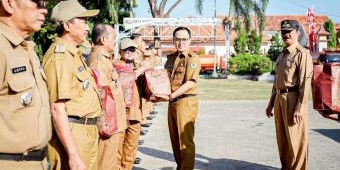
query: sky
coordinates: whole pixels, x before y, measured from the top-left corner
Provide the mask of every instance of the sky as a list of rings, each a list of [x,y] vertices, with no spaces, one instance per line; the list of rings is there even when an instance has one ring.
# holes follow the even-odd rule
[[[266,11],[266,15],[306,15],[307,11],[307,7],[313,7],[315,15],[327,15],[333,22],[340,23],[340,0],[270,0]],[[195,4],[195,0],[183,0],[172,12],[171,17],[207,17],[213,17],[215,12],[214,4],[215,0],[205,0],[203,5],[203,12],[202,16],[199,15],[196,11]],[[137,0],[138,6],[135,10],[136,17],[141,18],[147,18],[152,17],[147,0]],[[228,14],[229,6],[229,0],[216,0],[216,12],[217,16],[224,16]],[[166,7],[166,12],[169,7],[169,4],[173,4],[175,0],[168,0],[168,3]],[[159,3],[162,0],[158,0]]]

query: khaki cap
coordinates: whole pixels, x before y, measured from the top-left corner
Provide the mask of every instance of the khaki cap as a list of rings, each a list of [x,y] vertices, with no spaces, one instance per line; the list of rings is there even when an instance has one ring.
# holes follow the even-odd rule
[[[118,49],[122,50],[126,49],[130,47],[132,47],[137,48],[135,42],[129,38],[123,38],[120,43],[120,48]]]
[[[57,4],[52,10],[51,19],[57,22],[60,21],[62,22],[67,21],[74,18],[83,18],[96,16],[99,12],[100,10],[97,9],[93,10],[88,10],[82,6],[81,5],[77,0],[65,0],[67,1],[62,1]]]

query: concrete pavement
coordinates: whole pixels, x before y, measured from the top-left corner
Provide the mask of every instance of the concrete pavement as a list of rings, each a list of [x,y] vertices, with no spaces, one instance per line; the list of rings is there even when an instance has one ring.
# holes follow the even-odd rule
[[[199,113],[196,125],[196,132],[195,136],[196,146],[196,160],[195,169],[200,170],[275,170],[280,168],[279,156],[276,143],[274,121],[265,116],[265,108],[268,101],[200,101],[199,108]],[[310,141],[309,150],[309,170],[338,170],[340,166],[340,124],[331,120],[325,119],[312,109],[310,101],[309,118],[310,126],[309,137]],[[144,136],[140,136],[144,141],[143,145],[139,147],[138,157],[142,158],[141,164],[135,165],[134,170],[175,170],[176,165],[172,153],[167,124],[167,104],[163,103],[162,105],[155,108],[158,112],[155,119],[151,120],[154,124],[147,128],[149,132]]]

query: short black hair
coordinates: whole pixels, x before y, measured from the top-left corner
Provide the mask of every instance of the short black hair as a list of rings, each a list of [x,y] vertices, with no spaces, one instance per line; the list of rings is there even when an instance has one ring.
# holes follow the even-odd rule
[[[191,38],[191,32],[189,28],[185,27],[177,27],[173,32],[173,37],[175,37],[176,32],[183,30],[187,31],[189,35],[189,38]]]
[[[108,27],[112,27],[111,25],[99,23],[100,24],[96,24],[93,29],[92,32],[91,37],[92,41],[94,44],[98,44],[101,37],[106,36],[107,36],[107,29]]]

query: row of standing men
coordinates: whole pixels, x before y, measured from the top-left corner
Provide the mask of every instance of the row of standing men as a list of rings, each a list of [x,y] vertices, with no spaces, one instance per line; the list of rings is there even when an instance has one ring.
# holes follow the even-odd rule
[[[0,8],[0,41],[2,48],[0,52],[0,116],[0,166],[6,170],[17,169],[30,169],[34,170],[47,169],[86,169],[90,170],[101,169],[132,169],[135,160],[143,115],[150,112],[152,104],[141,97],[142,87],[138,78],[148,69],[153,67],[159,62],[159,58],[151,56],[144,59],[140,48],[143,40],[137,37],[122,39],[119,45],[120,60],[112,64],[112,54],[115,41],[115,32],[111,25],[99,24],[95,26],[91,37],[95,45],[88,57],[87,64],[82,57],[82,52],[78,46],[86,40],[89,29],[86,18],[98,15],[99,10],[88,10],[81,6],[77,0],[60,1],[53,9],[51,17],[57,24],[56,30],[57,36],[45,54],[41,65],[39,59],[34,51],[34,42],[27,40],[30,33],[39,31],[47,13],[43,0],[18,1],[2,0]],[[159,99],[170,101],[169,110],[173,115],[169,114],[169,121],[170,135],[176,161],[178,165],[177,169],[193,169],[194,163],[195,147],[193,141],[194,125],[197,112],[197,91],[196,84],[200,66],[198,58],[188,50],[190,42],[190,30],[184,27],[173,31],[176,44],[177,51],[165,66],[171,76],[172,92],[169,96],[156,96],[155,102]],[[98,82],[103,86],[109,86],[116,102],[117,122],[116,133],[109,137],[99,136],[96,124],[102,112],[101,101],[104,93],[98,90]],[[134,69],[135,76],[134,103],[133,107],[126,107],[122,89],[117,80],[119,76],[115,70],[113,65],[131,65]],[[100,72],[96,83],[92,72],[93,68]],[[180,116],[182,112],[186,112],[186,117]]]

